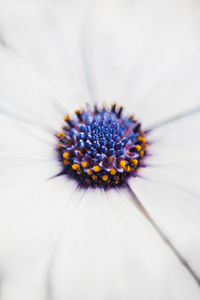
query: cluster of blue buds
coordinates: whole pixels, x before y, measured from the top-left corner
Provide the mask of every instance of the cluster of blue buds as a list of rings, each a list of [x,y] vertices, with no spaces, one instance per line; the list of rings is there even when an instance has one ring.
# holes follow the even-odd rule
[[[63,167],[62,173],[76,179],[81,187],[97,187],[106,188],[119,186],[123,186],[130,176],[136,176],[139,168],[144,165],[142,162],[146,154],[148,146],[144,133],[141,129],[141,124],[137,121],[132,116],[127,118],[122,116],[123,107],[117,108],[115,104],[108,110],[104,108],[100,109],[96,107],[92,110],[79,110],[75,111],[76,117],[71,119],[67,114],[64,119],[66,123],[61,132],[57,133],[57,137],[59,141],[58,146],[58,155]]]

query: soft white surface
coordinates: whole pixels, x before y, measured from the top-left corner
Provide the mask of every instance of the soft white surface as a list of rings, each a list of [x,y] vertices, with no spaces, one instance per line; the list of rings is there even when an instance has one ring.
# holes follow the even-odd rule
[[[77,191],[75,183],[64,178],[48,179],[59,172],[60,166],[56,160],[54,132],[60,129],[62,115],[89,102],[108,103],[115,101],[126,105],[126,112],[136,114],[147,128],[156,122],[194,108],[200,105],[199,75],[200,71],[199,42],[199,3],[194,0],[152,0],[55,1],[9,0],[0,2],[0,213],[0,275],[1,281],[0,300],[65,300],[113,300],[135,299],[140,300],[195,300],[200,298],[200,291],[193,279],[138,210],[132,205],[126,192]],[[199,114],[178,121],[153,132],[149,137],[153,143],[150,149],[153,155],[146,160],[151,166],[141,170],[141,177],[130,181],[131,186],[158,224],[200,276],[199,255],[200,251],[199,156]]]
[[[151,226],[131,203],[123,193],[115,192],[108,192],[104,198],[101,192],[92,191],[94,192],[86,193],[72,220],[67,225],[62,237],[52,269],[52,279],[53,299],[66,299],[66,294],[71,299],[123,299],[188,299],[189,295],[193,294],[193,299],[198,299],[199,295],[199,289],[171,252],[166,246]],[[170,281],[168,279],[170,273]]]

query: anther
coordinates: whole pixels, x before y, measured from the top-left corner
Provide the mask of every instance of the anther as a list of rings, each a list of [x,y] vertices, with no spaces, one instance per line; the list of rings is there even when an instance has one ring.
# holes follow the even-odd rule
[[[137,165],[138,164],[138,160],[136,159],[131,159],[130,162],[132,165]]]
[[[115,175],[116,174],[116,170],[113,168],[110,169],[110,174],[113,175]]]
[[[141,146],[140,145],[136,145],[135,147],[136,151],[140,151],[141,150]]]
[[[78,164],[73,164],[72,167],[73,170],[79,170],[80,169],[80,165]]]
[[[108,176],[106,175],[105,175],[102,177],[103,181],[107,181],[108,180]]]
[[[127,163],[125,160],[121,160],[120,163],[119,163],[122,168],[126,168],[125,167]]]
[[[80,110],[76,110],[75,112],[79,120],[82,122],[82,115]]]
[[[120,107],[118,113],[117,112],[117,117],[120,118],[123,108],[124,107]]]
[[[70,119],[69,115],[67,115],[64,117],[64,121],[66,121],[73,129],[74,126],[71,120]]]
[[[88,166],[88,162],[86,161],[84,161],[81,163],[83,168],[86,168]]]
[[[100,172],[101,168],[97,165],[96,164],[93,168],[94,172]]]
[[[134,133],[136,133],[140,130],[141,126],[141,125],[142,124],[138,123],[133,130]]]
[[[69,153],[68,152],[64,152],[63,154],[63,158],[68,159],[69,157]]]
[[[94,107],[95,114],[98,114],[99,110],[98,112],[98,109],[96,104]]]
[[[111,112],[115,113],[116,108],[116,104],[113,104],[111,108]]]

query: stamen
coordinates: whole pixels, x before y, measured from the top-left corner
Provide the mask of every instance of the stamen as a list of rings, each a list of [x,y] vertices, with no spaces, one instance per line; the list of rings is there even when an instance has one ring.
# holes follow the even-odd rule
[[[120,107],[120,108],[117,114],[117,117],[120,118],[123,108],[124,107]]]
[[[100,172],[101,168],[100,167],[96,165],[96,167],[95,165],[93,169],[94,171],[95,172]]]
[[[60,174],[65,174],[73,178],[78,181],[80,186],[85,187],[96,187],[107,188],[119,186],[123,186],[129,177],[136,176],[140,167],[144,166],[143,160],[146,154],[148,145],[143,131],[141,129],[141,124],[132,117],[125,117],[122,115],[123,107],[118,107],[114,103],[110,109],[94,107],[94,110],[75,110],[76,117],[71,117],[67,114],[64,119],[66,123],[60,132],[57,133],[58,144],[57,148],[59,159],[62,164],[63,170]]]
[[[68,152],[64,152],[63,154],[63,158],[68,159],[69,157],[69,153]]]

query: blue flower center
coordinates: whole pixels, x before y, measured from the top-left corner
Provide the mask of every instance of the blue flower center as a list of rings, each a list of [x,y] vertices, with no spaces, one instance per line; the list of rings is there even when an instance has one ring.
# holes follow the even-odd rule
[[[141,124],[131,116],[127,117],[122,117],[122,107],[118,108],[113,104],[110,110],[104,108],[100,109],[96,107],[92,110],[79,110],[75,111],[76,117],[71,118],[67,115],[64,119],[66,123],[61,132],[57,133],[57,137],[59,141],[58,146],[58,156],[63,168],[62,173],[77,180],[80,186],[85,187],[99,187],[106,188],[120,186],[124,185],[129,177],[137,175],[138,168],[144,165],[142,162],[146,154],[148,145],[145,138],[144,133],[141,129]]]

